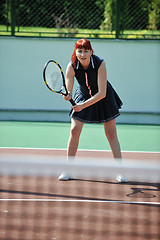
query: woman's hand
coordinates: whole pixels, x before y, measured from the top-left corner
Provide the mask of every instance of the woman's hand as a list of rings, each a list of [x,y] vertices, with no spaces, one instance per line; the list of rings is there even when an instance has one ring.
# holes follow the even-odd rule
[[[84,107],[83,108],[83,103],[79,103],[81,104],[77,104],[74,106],[71,107],[73,108],[75,112],[80,112]]]
[[[80,112],[83,108],[83,103],[79,104],[77,104],[71,107],[73,108],[75,112]],[[61,94],[66,101],[70,101],[68,100],[72,99],[72,95],[68,90],[68,95],[66,96],[62,94]]]
[[[66,96],[61,94],[64,98],[67,102],[68,101],[72,98],[72,94],[68,91],[68,95]]]

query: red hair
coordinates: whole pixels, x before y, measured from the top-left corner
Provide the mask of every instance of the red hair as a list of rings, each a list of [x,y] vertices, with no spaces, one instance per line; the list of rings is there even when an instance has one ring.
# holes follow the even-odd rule
[[[93,51],[90,41],[84,38],[85,39],[81,39],[79,40],[75,43],[75,47],[74,50],[72,54],[71,60],[74,65],[74,67],[75,69],[77,64],[76,49],[79,48],[79,49],[83,48],[87,50],[89,50]]]

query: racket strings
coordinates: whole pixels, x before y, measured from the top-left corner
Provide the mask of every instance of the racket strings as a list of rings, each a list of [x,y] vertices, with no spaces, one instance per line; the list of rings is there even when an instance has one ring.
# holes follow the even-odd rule
[[[60,91],[62,87],[62,78],[59,72],[52,72],[50,75],[49,79],[51,80],[48,82],[48,83],[51,88],[55,91]]]
[[[47,67],[46,70],[46,81],[48,85],[52,90],[57,92],[61,91],[61,90],[63,87],[63,81],[61,72],[59,68],[55,63],[51,62],[50,62]]]

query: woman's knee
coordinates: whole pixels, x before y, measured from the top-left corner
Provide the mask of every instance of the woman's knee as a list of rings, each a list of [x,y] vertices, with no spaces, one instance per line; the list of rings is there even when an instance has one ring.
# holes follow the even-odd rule
[[[113,120],[109,122],[105,124],[104,123],[105,133],[109,141],[113,141],[113,140],[117,139],[117,133],[115,121],[114,122]]]
[[[72,137],[79,137],[81,133],[83,125],[84,124],[78,121],[73,120],[75,121],[72,122],[70,134]]]
[[[113,140],[117,139],[117,134],[115,129],[110,129],[106,131],[106,135],[109,141],[113,141]]]

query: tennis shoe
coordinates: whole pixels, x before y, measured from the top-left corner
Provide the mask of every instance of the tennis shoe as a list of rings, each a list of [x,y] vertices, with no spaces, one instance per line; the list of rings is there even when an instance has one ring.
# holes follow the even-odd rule
[[[59,179],[61,181],[67,181],[73,178],[68,174],[64,172],[59,176],[58,180]]]
[[[122,175],[118,175],[116,178],[116,180],[120,183],[127,183],[128,181],[128,179]]]

